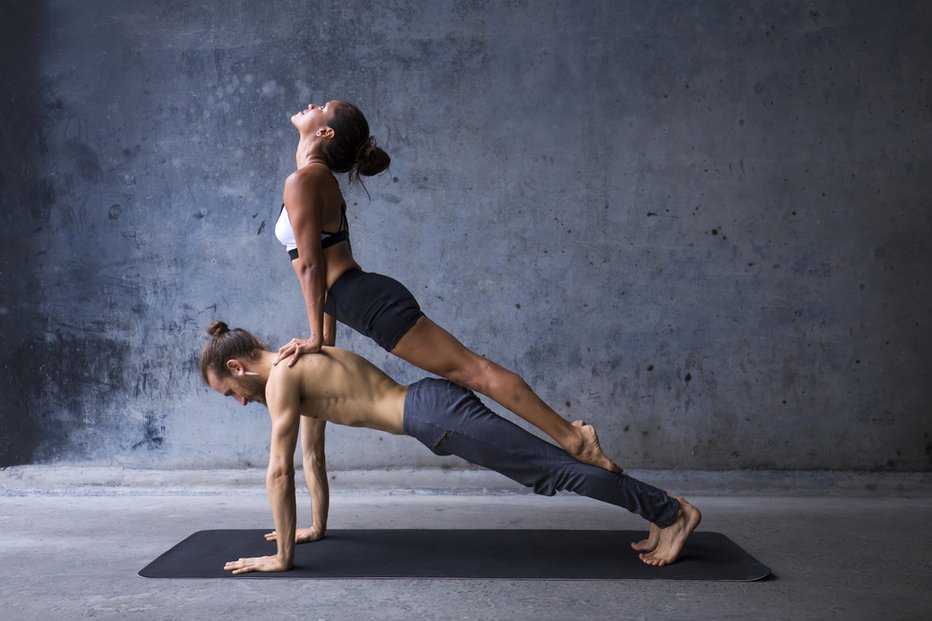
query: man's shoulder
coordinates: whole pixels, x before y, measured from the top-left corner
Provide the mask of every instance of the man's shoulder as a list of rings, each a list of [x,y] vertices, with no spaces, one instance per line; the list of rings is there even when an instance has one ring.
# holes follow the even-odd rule
[[[288,361],[284,360],[271,368],[266,388],[267,401],[274,396],[281,398],[296,394],[299,398],[306,395],[300,394],[309,386],[313,386],[313,382],[306,381],[320,376],[334,360],[346,356],[349,352],[338,348],[324,346],[320,352],[301,356],[294,366],[289,366]]]
[[[266,386],[266,402],[271,410],[280,407],[296,399],[300,400],[301,379],[299,370],[300,364],[290,368],[285,361],[271,368]]]

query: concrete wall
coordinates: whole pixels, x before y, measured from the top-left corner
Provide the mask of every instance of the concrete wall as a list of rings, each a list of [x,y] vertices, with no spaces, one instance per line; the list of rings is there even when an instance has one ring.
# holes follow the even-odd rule
[[[932,9],[928,3],[824,2],[303,2],[51,1],[2,5],[2,243],[0,465],[75,461],[165,467],[223,467],[262,463],[266,456],[268,417],[258,405],[243,409],[200,386],[195,357],[212,318],[253,329],[276,345],[307,330],[297,282],[272,231],[284,178],[294,167],[291,113],[311,102],[340,97],[358,103],[394,161],[390,172],[347,194],[355,254],[366,268],[395,276],[414,290],[428,314],[476,350],[520,372],[559,412],[597,423],[605,446],[624,466],[659,468],[929,469],[932,336],[929,235],[932,231]],[[415,467],[442,463],[411,440],[340,428],[328,435],[331,467]],[[342,327],[338,339],[406,382],[422,375]]]

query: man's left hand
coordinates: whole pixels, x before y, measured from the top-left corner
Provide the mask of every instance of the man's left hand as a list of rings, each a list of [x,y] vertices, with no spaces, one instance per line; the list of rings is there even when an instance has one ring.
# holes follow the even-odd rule
[[[316,527],[315,525],[309,528],[297,528],[295,534],[295,543],[298,544],[317,541],[323,538],[324,534],[323,530]],[[265,540],[274,542],[277,541],[277,533],[273,531],[264,535]]]
[[[276,556],[262,556],[264,557],[245,558],[241,558],[235,561],[226,562],[224,570],[232,570],[232,574],[237,574],[253,572],[277,572],[286,571],[292,568],[285,561]]]

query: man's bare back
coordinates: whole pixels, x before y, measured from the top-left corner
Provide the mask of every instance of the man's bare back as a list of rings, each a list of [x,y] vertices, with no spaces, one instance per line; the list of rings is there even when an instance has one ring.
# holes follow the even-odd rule
[[[403,417],[406,388],[396,382],[365,359],[347,350],[324,346],[319,354],[300,358],[294,366],[276,365],[270,369],[266,394],[269,405],[297,398],[300,402],[299,411],[300,415],[325,420],[335,424],[376,429],[395,434],[403,434]]]

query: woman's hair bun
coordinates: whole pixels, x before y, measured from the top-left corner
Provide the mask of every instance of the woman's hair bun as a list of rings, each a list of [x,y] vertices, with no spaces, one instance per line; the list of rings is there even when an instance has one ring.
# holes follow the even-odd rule
[[[370,136],[361,146],[357,153],[357,170],[359,174],[366,176],[373,176],[386,170],[390,164],[391,158],[385,151],[378,146],[374,137]]]
[[[213,337],[217,337],[229,331],[228,325],[224,322],[220,320],[214,320],[208,328],[207,332]]]

